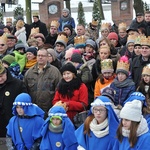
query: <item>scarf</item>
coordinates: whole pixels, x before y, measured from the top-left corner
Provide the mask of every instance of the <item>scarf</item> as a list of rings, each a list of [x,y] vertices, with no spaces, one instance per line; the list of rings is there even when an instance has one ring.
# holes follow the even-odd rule
[[[133,86],[135,83],[132,81],[133,80],[128,78],[126,79],[122,82],[119,82],[117,78],[116,79],[115,78],[113,82],[114,84],[117,88],[122,88],[124,87]]]
[[[109,134],[109,128],[108,123],[108,119],[105,119],[101,124],[97,124],[97,122],[95,118],[94,118],[90,124],[90,128],[91,130],[97,138],[100,138],[105,136]]]
[[[35,65],[37,61],[37,59],[35,57],[34,59],[27,61],[26,64],[25,68],[29,68]]]
[[[69,15],[65,17],[63,15],[61,18],[64,23],[65,22],[69,21],[71,18],[70,14],[67,14]]]
[[[54,126],[51,122],[49,125],[49,129],[50,131],[55,133],[59,133],[63,132],[62,124],[58,125],[60,126]]]
[[[137,131],[137,137],[138,137],[148,132],[149,131],[146,119],[142,117],[142,118],[139,124]],[[122,131],[122,135],[125,137],[129,137],[130,133],[130,130],[126,130],[123,126]]]

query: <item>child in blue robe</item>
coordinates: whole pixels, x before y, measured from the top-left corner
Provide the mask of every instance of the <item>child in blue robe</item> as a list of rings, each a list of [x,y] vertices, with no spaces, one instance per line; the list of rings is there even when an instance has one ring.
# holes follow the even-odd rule
[[[42,139],[40,147],[40,150],[77,150],[77,146],[78,146],[77,140],[75,136],[75,130],[74,126],[71,121],[68,117],[65,110],[62,106],[53,106],[49,111],[49,116],[46,120],[42,128],[41,135],[42,133]]]
[[[16,98],[14,103],[13,104],[13,108],[12,108],[14,116],[10,119],[9,123],[6,128],[7,128],[7,137],[9,137],[12,139],[12,143],[13,143],[12,149],[19,150],[35,150],[36,147],[39,147],[39,142],[41,137],[40,130],[44,122],[44,118],[43,120],[44,115],[44,111],[36,105],[31,102],[31,98],[29,94],[25,93],[20,93]],[[8,142],[7,145],[9,145]]]
[[[150,149],[149,145],[150,141],[150,135],[148,125],[146,120],[142,115],[142,110],[141,112],[142,104],[141,102],[142,101],[134,99],[136,100],[126,102],[124,106],[120,112],[120,115],[121,121],[117,131],[117,135],[118,141],[115,142],[113,150],[148,150]]]
[[[86,119],[83,125],[82,125],[77,129],[75,133],[77,138],[78,142],[79,145],[77,149],[80,150],[112,150],[114,142],[115,142],[116,138],[115,139],[116,133],[116,132],[119,122],[117,117],[111,105],[111,103],[107,96],[100,96],[96,98],[93,103],[91,103],[90,113],[88,117]]]

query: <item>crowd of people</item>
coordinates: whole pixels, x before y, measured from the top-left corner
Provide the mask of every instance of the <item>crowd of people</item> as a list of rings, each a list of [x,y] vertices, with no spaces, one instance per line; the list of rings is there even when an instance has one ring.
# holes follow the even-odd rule
[[[131,21],[131,25],[127,26],[126,22],[120,22],[118,26],[103,22],[99,28],[99,21],[93,19],[86,27],[81,24],[75,25],[75,20],[71,16],[69,9],[65,8],[62,11],[62,17],[58,20],[53,20],[48,28],[45,23],[40,20],[39,14],[33,14],[33,23],[29,25],[25,23],[23,17],[19,16],[14,27],[13,25],[12,18],[6,18],[6,25],[1,26],[0,31],[0,128],[0,137],[6,137],[12,139],[6,142],[9,149],[18,150],[88,150],[98,149],[109,150],[149,150],[150,128],[150,10],[144,13],[137,13],[135,19]],[[85,110],[85,108],[89,110],[88,115],[83,124],[77,128],[74,125],[74,116],[79,113]]]

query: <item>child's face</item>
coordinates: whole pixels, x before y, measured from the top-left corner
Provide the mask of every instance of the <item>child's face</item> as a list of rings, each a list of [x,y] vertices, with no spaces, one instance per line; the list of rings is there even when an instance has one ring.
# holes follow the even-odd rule
[[[125,74],[121,72],[120,71],[117,75],[119,83],[120,82],[122,82],[127,78],[126,74]]]
[[[133,52],[134,48],[134,43],[129,43],[128,46],[128,50],[131,52]]]
[[[24,54],[24,49],[22,48],[17,51],[21,54]]]
[[[59,126],[60,125],[62,121],[58,118],[52,118],[52,124],[55,126]]]
[[[104,72],[103,75],[104,78],[108,80],[109,78],[113,76],[113,73],[111,72]]]
[[[101,60],[107,59],[109,57],[110,53],[111,52],[107,49],[100,49],[99,53],[100,59]]]
[[[142,75],[143,79],[146,84],[149,84],[150,82],[150,76],[148,75]]]
[[[102,123],[107,117],[107,111],[105,107],[101,106],[96,106],[93,108],[93,112],[95,119],[96,119],[98,124]]]
[[[20,116],[24,115],[24,111],[22,107],[18,105],[17,107],[16,105],[16,110],[19,116],[20,114]]]
[[[123,127],[127,130],[129,130],[131,125],[131,121],[127,119],[122,119],[122,123]]]
[[[88,53],[93,52],[94,49],[93,48],[91,45],[87,44],[85,48],[85,52]]]
[[[85,51],[85,48],[78,48],[82,55]]]
[[[141,46],[135,46],[134,49],[134,51],[136,55],[140,55],[141,53]]]

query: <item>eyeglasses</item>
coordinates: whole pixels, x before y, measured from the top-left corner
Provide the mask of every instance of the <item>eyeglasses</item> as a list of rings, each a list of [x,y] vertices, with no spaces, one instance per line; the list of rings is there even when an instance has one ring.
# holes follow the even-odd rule
[[[98,109],[94,108],[93,110],[95,114],[96,113],[98,112],[103,113],[107,111],[104,109]]]
[[[37,57],[47,57],[47,55],[37,55]]]
[[[5,44],[0,44],[1,46],[5,46]]]

